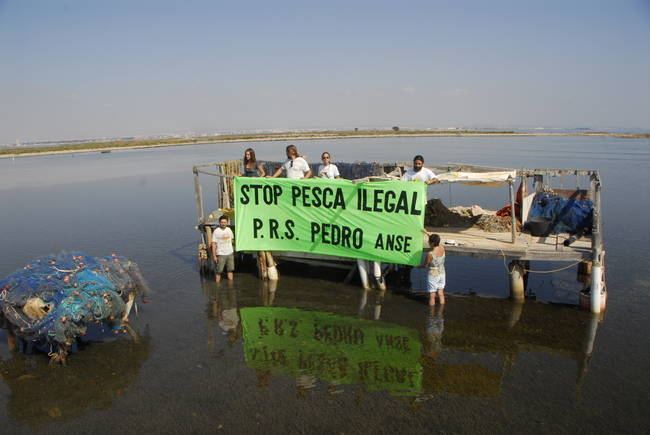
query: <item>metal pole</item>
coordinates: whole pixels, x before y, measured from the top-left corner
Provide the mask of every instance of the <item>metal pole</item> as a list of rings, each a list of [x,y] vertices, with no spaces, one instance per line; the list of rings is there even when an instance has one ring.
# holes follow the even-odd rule
[[[542,191],[543,189],[543,175],[537,174],[535,174],[534,177],[534,184],[535,192],[538,193]]]

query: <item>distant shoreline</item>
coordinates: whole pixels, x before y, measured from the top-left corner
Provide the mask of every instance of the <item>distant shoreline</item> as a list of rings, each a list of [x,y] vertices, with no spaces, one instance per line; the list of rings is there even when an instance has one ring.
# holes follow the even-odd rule
[[[245,142],[306,140],[390,137],[447,137],[470,136],[514,136],[518,137],[535,136],[588,136],[624,138],[631,139],[650,138],[650,134],[640,133],[585,132],[575,133],[567,133],[496,131],[476,131],[472,130],[452,131],[404,130],[393,131],[389,130],[367,130],[365,131],[329,131],[309,133],[281,133],[228,135],[205,137],[190,139],[149,139],[126,141],[104,141],[64,144],[53,146],[14,148],[0,149],[0,158],[9,158],[60,154],[81,153],[177,146],[216,143],[234,143]]]

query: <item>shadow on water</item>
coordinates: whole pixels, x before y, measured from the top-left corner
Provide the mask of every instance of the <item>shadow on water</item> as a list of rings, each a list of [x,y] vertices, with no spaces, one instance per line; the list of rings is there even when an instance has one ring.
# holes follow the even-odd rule
[[[226,335],[228,347],[215,352],[215,356],[220,357],[242,338],[245,364],[256,373],[257,388],[267,388],[276,376],[294,377],[297,398],[303,397],[320,386],[328,394],[365,391],[384,391],[394,395],[412,396],[417,403],[443,393],[475,398],[500,397],[504,378],[516,367],[519,357],[533,351],[575,362],[575,392],[579,391],[588,369],[601,317],[566,307],[532,302],[521,304],[505,300],[451,295],[446,306],[431,307],[386,291],[358,289],[296,277],[284,277],[280,282],[259,281],[257,290],[250,286],[239,288],[233,283],[217,284],[211,280],[202,281],[211,331],[208,335],[208,347],[213,346],[215,333]],[[309,287],[321,286],[317,296]]]
[[[94,343],[84,348],[83,357],[71,359],[67,368],[50,366],[47,359],[38,354],[30,355],[15,353],[7,360],[0,361],[0,374],[10,391],[10,395],[7,405],[8,414],[15,420],[37,427],[59,422],[77,419],[92,410],[107,410],[113,407],[134,383],[143,364],[149,358],[151,347],[150,337],[141,337],[136,341],[119,340],[106,343]]]

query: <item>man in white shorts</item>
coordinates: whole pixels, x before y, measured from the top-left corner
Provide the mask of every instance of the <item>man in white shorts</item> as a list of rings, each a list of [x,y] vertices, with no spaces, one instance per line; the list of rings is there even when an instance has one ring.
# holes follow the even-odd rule
[[[234,264],[234,253],[233,244],[234,236],[231,229],[228,226],[228,218],[225,216],[220,216],[219,221],[219,226],[213,231],[211,246],[213,257],[216,263],[216,269],[215,278],[216,282],[220,282],[222,273],[225,267],[227,274],[227,280],[233,280]]]

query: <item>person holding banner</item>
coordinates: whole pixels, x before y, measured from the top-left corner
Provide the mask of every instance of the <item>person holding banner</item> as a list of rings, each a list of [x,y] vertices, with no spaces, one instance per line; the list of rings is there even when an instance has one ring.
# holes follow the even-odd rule
[[[337,166],[331,163],[331,155],[327,152],[322,152],[321,159],[323,163],[319,166],[318,171],[318,177],[323,178],[331,178],[329,179],[337,178],[341,178],[338,170]]]
[[[216,228],[213,233],[211,245],[212,254],[216,264],[215,278],[216,282],[220,282],[222,272],[226,269],[228,280],[233,280],[234,264],[234,253],[233,244],[234,236],[231,229],[228,226],[228,218],[225,216],[220,216],[219,221],[219,227]]]
[[[424,158],[420,155],[416,155],[413,160],[413,168],[407,170],[402,177],[402,181],[420,181],[424,182],[429,185],[435,183],[439,183],[440,181],[436,176],[434,172],[429,169],[424,167]]]
[[[286,153],[288,160],[272,175],[268,178],[276,178],[280,176],[284,170],[286,173],[286,177],[294,179],[310,178],[312,176],[312,172],[308,164],[304,158],[300,156],[295,145],[290,145],[286,147]]]
[[[427,232],[425,232],[429,237],[429,242],[431,249],[426,256],[419,268],[428,268],[427,281],[427,290],[429,293],[429,306],[436,306],[436,294],[440,304],[445,304],[445,299],[444,290],[446,283],[446,276],[444,264],[445,260],[445,250],[441,243],[440,235]]]
[[[263,177],[266,175],[262,164],[256,161],[255,152],[252,148],[245,149],[243,160],[243,171],[242,176],[249,177]]]

